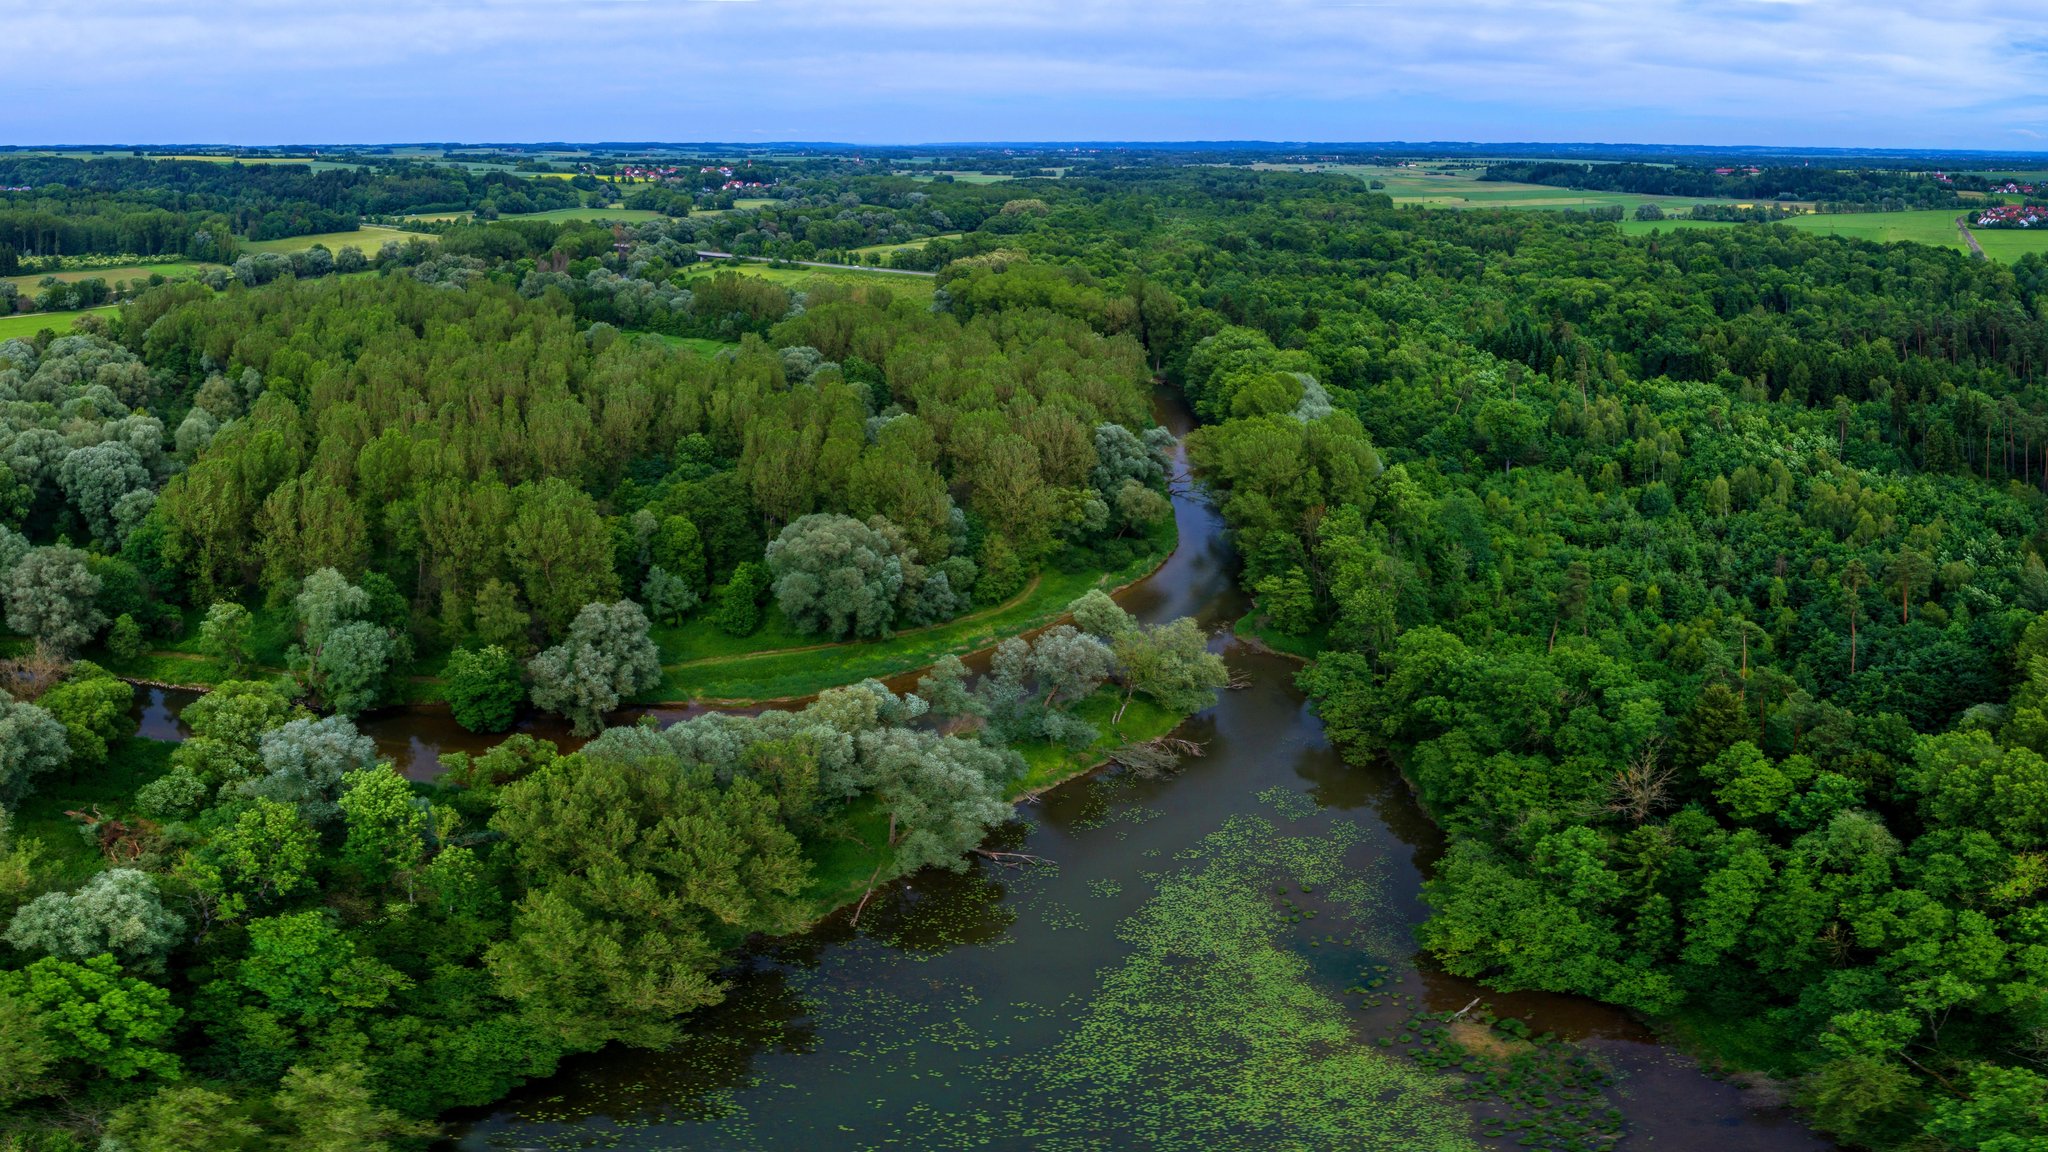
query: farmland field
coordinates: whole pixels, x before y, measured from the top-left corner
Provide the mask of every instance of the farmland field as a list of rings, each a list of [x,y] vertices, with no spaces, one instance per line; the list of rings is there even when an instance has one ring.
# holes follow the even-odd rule
[[[263,241],[245,241],[241,246],[244,253],[267,252],[287,253],[308,249],[319,243],[336,252],[344,246],[356,246],[367,256],[374,256],[381,245],[388,241],[403,243],[414,237],[421,237],[430,241],[436,239],[430,235],[381,226],[367,225],[351,232],[337,232],[299,236]]]
[[[193,276],[220,265],[201,263],[170,263],[126,265],[108,268],[67,270],[54,273],[33,273],[0,278],[15,285],[24,294],[33,294],[45,278],[53,276],[59,281],[73,283],[92,278],[103,279],[110,285],[122,280],[146,279],[153,274],[159,273],[167,277]]]
[[[2010,262],[2030,253],[2048,256],[2048,230],[1980,229],[1972,230],[1988,258]]]
[[[667,218],[662,213],[652,210],[616,208],[587,208],[569,208],[515,215],[508,214],[503,218],[517,220],[541,220],[552,221],[585,220],[636,223]]]
[[[1396,204],[1463,209],[1497,208],[1586,209],[1618,206],[1628,210],[1652,202],[1670,211],[1687,209],[1696,204],[1737,203],[1709,198],[1650,196],[1630,193],[1579,191],[1543,185],[1479,181],[1480,167],[1360,165],[1257,164],[1254,169],[1341,173],[1367,181],[1378,180]]]
[[[49,329],[59,334],[69,332],[83,311],[49,313],[30,313],[7,316],[0,316],[0,340],[19,338],[26,339],[43,329]],[[110,313],[113,309],[109,306],[91,311]]]
[[[1961,212],[1947,209],[1926,211],[1820,214],[1805,215],[1784,222],[1787,227],[1809,232],[1889,243],[1909,241],[1967,251],[1967,246],[1954,222]],[[2048,254],[2048,233],[2005,229],[1975,229],[1974,233],[1989,259],[2011,261],[2029,253]],[[1641,236],[1664,228],[1739,227],[1732,223],[1679,220],[1648,222],[1630,220],[1622,222],[1624,233]]]

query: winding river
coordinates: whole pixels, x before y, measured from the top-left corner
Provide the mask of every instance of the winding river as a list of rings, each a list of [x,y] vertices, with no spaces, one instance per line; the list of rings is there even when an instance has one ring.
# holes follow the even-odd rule
[[[1382,1053],[1417,1011],[1454,1012],[1474,1000],[1555,1038],[1604,1073],[1595,1106],[1618,1118],[1620,1137],[1547,1145],[1703,1152],[1787,1152],[1829,1148],[1768,1095],[1715,1079],[1625,1013],[1587,1000],[1536,994],[1499,995],[1428,968],[1416,955],[1410,929],[1426,915],[1419,891],[1442,841],[1391,768],[1345,764],[1294,684],[1295,664],[1229,640],[1226,626],[1245,610],[1219,517],[1196,487],[1181,483],[1173,498],[1181,546],[1165,566],[1118,597],[1144,620],[1198,616],[1247,686],[1182,727],[1206,752],[1166,780],[1098,772],[1026,803],[998,846],[1051,863],[1010,867],[979,858],[965,874],[922,873],[877,896],[856,924],[844,913],[797,937],[757,942],[734,962],[727,1002],[698,1016],[686,1041],[669,1052],[611,1049],[567,1062],[558,1074],[462,1120],[460,1149],[1219,1148],[1510,1148],[1517,1129],[1451,1091],[1464,1079]],[[441,713],[407,709],[363,723],[401,767],[425,776],[440,753],[480,747]],[[179,696],[148,689],[143,734],[176,739]],[[1313,1045],[1261,1033],[1267,1016],[1322,1029]],[[1192,423],[1174,395],[1161,394],[1161,419],[1179,433]],[[1320,1114],[1342,1117],[1341,1136],[1314,1123]],[[1199,922],[1208,936],[1179,937],[1179,924]],[[526,730],[554,739],[567,735],[538,722]]]

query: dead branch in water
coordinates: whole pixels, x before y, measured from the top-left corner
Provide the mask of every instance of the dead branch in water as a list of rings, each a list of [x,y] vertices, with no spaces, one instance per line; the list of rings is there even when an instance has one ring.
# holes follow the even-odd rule
[[[878,862],[877,866],[869,881],[863,896],[857,905],[850,922],[850,926],[857,927],[859,919],[875,890],[875,885],[883,866],[883,862]]]
[[[1178,768],[1182,759],[1188,757],[1199,757],[1205,754],[1205,746],[1201,742],[1173,736],[1163,736],[1151,740],[1124,745],[1109,755],[1112,761],[1143,777],[1158,778],[1168,775]]]
[[[972,850],[974,854],[990,860],[999,865],[1011,868],[1021,868],[1028,865],[1058,866],[1050,859],[1026,853],[999,851],[977,848]]]

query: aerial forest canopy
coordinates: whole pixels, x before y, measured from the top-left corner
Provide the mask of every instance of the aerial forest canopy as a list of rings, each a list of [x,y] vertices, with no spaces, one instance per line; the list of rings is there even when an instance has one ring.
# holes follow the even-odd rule
[[[793,174],[777,208],[600,228],[530,220],[463,224],[377,254],[367,275],[160,286],[70,336],[0,342],[0,574],[22,692],[0,702],[0,899],[0,1103],[42,1116],[60,1096],[93,1102],[96,1131],[135,1148],[175,1130],[246,1148],[347,1124],[373,1148],[606,1042],[663,1045],[718,993],[718,963],[746,933],[787,931],[848,894],[816,887],[848,837],[885,848],[875,876],[963,862],[1025,775],[1024,747],[1088,748],[1103,735],[1087,700],[1199,711],[1225,679],[1193,622],[1145,628],[1097,591],[1071,604],[1074,625],[1003,645],[980,680],[946,660],[907,693],[856,683],[796,711],[609,730],[574,755],[519,735],[427,786],[398,777],[349,721],[429,673],[464,724],[499,731],[527,700],[594,732],[620,703],[655,689],[681,644],[784,628],[812,643],[869,643],[1007,602],[1050,573],[1122,571],[1166,518],[1167,443],[1148,415],[1154,374],[1179,387],[1200,420],[1188,453],[1229,523],[1256,609],[1241,629],[1310,659],[1300,678],[1348,757],[1398,765],[1449,837],[1420,941],[1443,967],[1496,987],[1589,995],[1655,1018],[1726,1063],[1783,1077],[1820,1127],[1862,1147],[2014,1151],[2039,1143],[2048,1079],[2048,264],[1754,227],[1633,237],[1583,214],[1400,209],[1357,179],[1138,163],[972,189],[827,167]],[[932,280],[778,279],[697,261],[700,243],[791,257],[901,229],[924,231]],[[121,671],[175,657],[221,671],[177,748],[133,737]],[[37,799],[78,781],[105,781],[90,848]]]

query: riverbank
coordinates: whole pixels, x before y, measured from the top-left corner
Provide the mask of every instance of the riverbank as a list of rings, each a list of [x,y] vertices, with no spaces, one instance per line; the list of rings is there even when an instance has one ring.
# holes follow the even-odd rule
[[[1098,739],[1079,749],[1038,742],[1014,747],[1026,761],[1026,774],[1010,786],[1007,798],[1017,807],[1031,804],[1050,791],[1110,766],[1116,749],[1170,735],[1186,723],[1188,715],[1167,710],[1144,698],[1132,699],[1120,722],[1111,723],[1123,700],[1121,692],[1110,686],[1074,706],[1072,714],[1098,728]],[[812,926],[857,903],[868,894],[872,878],[884,872],[894,853],[886,847],[875,847],[886,838],[887,818],[870,803],[867,811],[850,813],[847,821],[860,842],[841,837],[805,845],[814,870],[805,898],[813,903]]]
[[[678,626],[657,626],[649,634],[663,654],[663,677],[656,687],[626,702],[632,708],[678,708],[687,706],[752,707],[800,701],[832,687],[871,678],[888,679],[926,670],[948,655],[965,656],[988,649],[1010,637],[1029,634],[1060,621],[1072,601],[1091,589],[1104,588],[1115,594],[1140,583],[1171,560],[1180,540],[1170,518],[1147,538],[1144,554],[1114,572],[1041,570],[1009,601],[937,624],[903,631],[881,640],[818,643],[815,637],[797,633],[771,604],[762,630],[744,638],[720,633],[704,615]],[[122,679],[137,685],[203,693],[234,676],[223,662],[198,651],[198,616],[192,615],[183,639],[124,660],[99,651],[92,657]],[[251,647],[257,661],[238,678],[263,679],[288,675],[283,655],[292,642],[289,612],[264,607],[254,612]],[[440,675],[446,653],[416,662],[393,706],[445,704]]]

